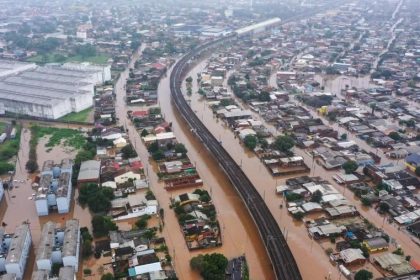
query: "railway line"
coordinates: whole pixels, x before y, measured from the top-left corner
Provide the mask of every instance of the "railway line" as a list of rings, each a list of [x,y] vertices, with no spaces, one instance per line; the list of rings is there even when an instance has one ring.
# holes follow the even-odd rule
[[[209,42],[203,44],[191,52],[185,55],[175,64],[170,77],[170,88],[172,100],[180,113],[193,131],[218,162],[228,177],[245,204],[257,228],[262,239],[271,262],[276,279],[298,280],[302,279],[297,264],[285,239],[276,221],[259,193],[240,167],[195,114],[183,96],[181,89],[181,85],[185,75],[187,73],[191,60],[205,51],[227,41],[234,39],[236,35],[234,34]]]
[[[172,101],[177,109],[191,129],[218,162],[220,166],[225,173],[240,196],[257,227],[271,262],[276,279],[287,280],[298,280],[302,279],[297,264],[285,238],[272,214],[268,208],[260,194],[241,168],[196,115],[183,96],[181,89],[182,82],[186,75],[193,60],[201,56],[204,52],[238,38],[238,34],[234,32],[228,35],[202,44],[183,56],[174,66],[170,76],[170,88]],[[284,24],[305,18],[325,10],[323,6],[318,8],[290,17],[280,23]],[[328,9],[333,9],[339,5],[341,1],[330,1],[328,5]]]

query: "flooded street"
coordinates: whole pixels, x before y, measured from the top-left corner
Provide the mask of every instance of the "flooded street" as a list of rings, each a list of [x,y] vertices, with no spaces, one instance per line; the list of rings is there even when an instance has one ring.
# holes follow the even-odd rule
[[[25,127],[22,131],[21,138],[20,147],[14,180],[18,180],[13,189],[5,192],[5,196],[7,204],[7,208],[3,220],[6,225],[4,228],[7,233],[13,233],[16,227],[26,220],[30,225],[32,237],[33,248],[28,261],[27,271],[25,274],[25,279],[30,279],[32,269],[34,269],[35,251],[40,240],[40,236],[43,224],[49,221],[53,221],[57,223],[64,224],[65,221],[74,217],[79,219],[81,227],[86,226],[91,227],[90,214],[87,209],[82,209],[78,203],[72,203],[71,211],[67,214],[50,213],[50,215],[42,217],[38,217],[36,212],[35,203],[31,196],[36,192],[31,186],[34,176],[27,173],[25,167],[29,154],[29,142],[31,135],[29,128]],[[49,138],[43,138],[39,140],[37,148],[37,156],[39,168],[42,168],[43,162],[46,160],[52,159],[58,162],[65,158],[74,158],[76,151],[62,146],[55,146],[48,152],[44,146]],[[75,198],[76,202],[78,194],[76,189]]]
[[[294,255],[304,279],[324,279],[330,272],[332,279],[339,279],[338,269],[331,264],[323,248],[309,238],[306,227],[300,222],[294,221],[285,208],[280,209],[279,205],[284,203],[282,197],[275,194],[275,186],[284,184],[287,177],[273,178],[261,161],[251,152],[245,149],[224,122],[214,116],[205,99],[197,93],[196,80],[193,84],[193,94],[189,97],[191,106],[198,116],[205,124],[215,137],[219,139],[224,147],[242,168],[263,197],[283,232]],[[310,176],[319,176],[327,180],[351,202],[361,214],[378,228],[382,228],[403,247],[405,253],[418,260],[420,259],[420,251],[407,233],[398,230],[396,226],[384,222],[384,217],[380,215],[372,208],[363,207],[357,197],[349,190],[335,182],[331,177],[341,170],[328,171],[315,163],[307,151],[296,148],[294,150],[296,154],[303,157],[307,165],[313,167]],[[253,113],[255,118],[262,121],[267,128],[275,135],[279,134],[273,126],[269,125],[257,114]],[[356,141],[363,148],[377,152],[364,142],[354,136],[349,135],[351,139]],[[204,68],[205,64],[200,62],[188,75],[193,77]],[[368,84],[368,80],[357,81],[359,87]],[[377,154],[383,156],[383,152],[379,150]],[[342,83],[336,80],[335,84]],[[334,248],[334,243],[329,246]],[[384,162],[388,162],[384,157]],[[309,254],[313,257],[308,258]]]
[[[241,200],[234,190],[227,178],[208,152],[204,150],[202,145],[191,133],[172,106],[170,99],[169,80],[169,73],[161,82],[158,89],[159,97],[159,103],[166,120],[172,123],[173,130],[179,142],[183,142],[188,150],[188,156],[197,167],[199,173],[204,182],[204,188],[209,191],[213,199],[218,215],[218,219],[221,225],[223,245],[219,248],[193,251],[188,250],[174,211],[169,208],[170,198],[178,194],[194,190],[193,187],[169,192],[164,189],[162,183],[158,182],[158,177],[149,159],[149,155],[138,134],[126,117],[127,110],[124,99],[125,93],[124,84],[121,82],[128,72],[124,72],[120,81],[116,86],[117,96],[116,108],[120,123],[126,125],[129,131],[129,136],[143,162],[150,181],[151,187],[164,211],[164,219],[165,225],[162,233],[165,238],[174,262],[175,269],[180,279],[199,279],[198,274],[190,269],[189,262],[194,255],[216,252],[223,253],[229,258],[245,254],[249,265],[251,279],[274,279],[271,265],[259,236],[257,230]],[[135,111],[135,106],[129,108]]]

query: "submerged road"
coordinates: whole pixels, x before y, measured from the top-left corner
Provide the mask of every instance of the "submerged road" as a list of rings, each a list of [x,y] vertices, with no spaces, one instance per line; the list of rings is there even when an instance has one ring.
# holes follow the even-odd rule
[[[272,264],[275,275],[277,279],[285,279],[289,280],[302,279],[297,264],[285,239],[276,221],[259,193],[240,167],[219,142],[194,113],[182,94],[181,85],[185,75],[190,67],[189,62],[203,52],[233,38],[232,36],[219,39],[203,44],[180,59],[175,65],[170,77],[170,89],[172,99],[178,110],[193,131],[217,161],[226,174],[245,204],[258,230]]]

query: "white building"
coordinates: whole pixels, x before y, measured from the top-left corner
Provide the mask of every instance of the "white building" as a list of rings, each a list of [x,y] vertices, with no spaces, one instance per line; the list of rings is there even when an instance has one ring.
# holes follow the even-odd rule
[[[13,69],[9,69],[2,71],[2,65],[3,61],[0,60],[0,104],[4,105],[4,110],[8,112],[42,118],[52,119],[56,119],[73,112],[79,112],[93,106],[94,86],[105,82],[111,80],[110,65],[101,66],[86,64],[69,63],[62,66],[50,66],[38,67],[31,64],[25,65],[18,65]]]
[[[62,249],[62,253],[63,265],[73,267],[78,272],[79,259],[80,237],[80,231],[79,224],[78,220],[73,219],[66,222],[66,226],[64,236],[64,241]]]
[[[56,223],[49,221],[43,227],[40,242],[36,252],[36,266],[38,270],[42,270],[51,271],[53,264],[62,264],[66,267],[71,267],[74,271],[78,271],[79,259],[80,235],[79,221],[75,219],[66,221],[65,228],[58,228]]]
[[[31,236],[30,229],[28,224],[22,224],[16,228],[14,235],[2,236],[2,247],[7,248],[7,256],[4,262],[4,267],[5,271],[9,274],[15,274],[17,279],[23,279],[24,271],[25,273],[26,263],[29,255],[32,242]],[[3,267],[0,263],[0,269]]]
[[[44,270],[49,271],[52,269],[53,259],[53,252],[56,247],[56,232],[56,224],[50,221],[43,225],[41,235],[41,239],[36,252],[36,265],[38,270]],[[61,260],[61,252],[59,252],[60,257],[57,259]],[[57,240],[58,242],[58,237]]]
[[[72,184],[71,180],[72,176],[72,170],[73,162],[69,159],[63,159],[60,165],[55,165],[53,160],[45,161],[43,167],[41,174],[39,186],[35,198],[36,209],[39,216],[43,216],[48,215],[51,208],[56,207],[59,214],[68,213],[70,209],[70,205],[72,190]]]

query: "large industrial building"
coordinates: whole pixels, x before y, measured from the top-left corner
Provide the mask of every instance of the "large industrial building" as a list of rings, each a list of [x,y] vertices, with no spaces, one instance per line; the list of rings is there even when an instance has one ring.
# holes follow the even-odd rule
[[[111,80],[111,73],[109,65],[105,66],[92,65],[85,63],[68,63],[61,65],[53,65],[41,67],[34,64],[24,63],[19,63],[0,60],[0,105],[6,112],[34,117],[50,119],[56,119],[73,112],[79,112],[93,106],[94,86],[105,82]]]
[[[14,234],[5,234],[1,228],[0,231],[0,273],[5,272],[10,275],[14,275],[18,280],[22,279],[24,274],[28,257],[30,252],[32,241],[31,236],[30,229],[28,224],[22,224],[16,228]]]
[[[65,267],[71,267],[74,271],[78,271],[79,261],[80,233],[79,222],[75,219],[67,221],[64,228],[58,228],[56,223],[50,221],[44,224],[39,245],[36,252],[36,266],[39,271],[51,271],[53,264],[61,264]]]
[[[48,215],[50,210],[56,208],[59,214],[69,213],[70,209],[70,204],[72,192],[72,181],[71,183],[73,161],[69,159],[63,159],[60,164],[56,164],[51,159],[44,162],[40,177],[39,185],[35,197],[35,203],[38,216],[43,216]]]

